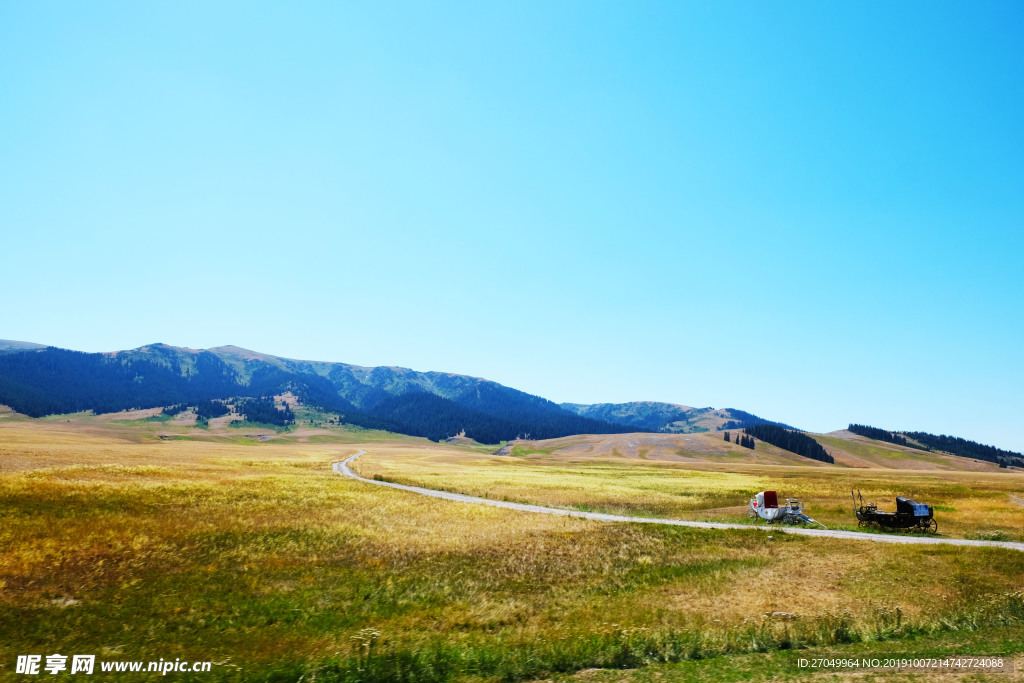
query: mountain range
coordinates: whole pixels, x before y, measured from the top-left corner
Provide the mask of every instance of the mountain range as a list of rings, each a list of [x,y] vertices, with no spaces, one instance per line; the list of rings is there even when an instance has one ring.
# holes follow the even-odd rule
[[[585,404],[557,403],[488,380],[446,372],[422,372],[394,366],[365,367],[337,362],[294,360],[232,346],[192,349],[156,343],[129,350],[103,353],[86,353],[26,342],[0,340],[0,403],[33,417],[90,410],[98,413],[248,397],[272,396],[291,391],[305,404],[335,413],[346,423],[438,440],[461,433],[484,444],[520,438],[544,439],[583,433],[600,434],[635,432],[698,432],[737,428],[770,422],[737,409],[693,408],[676,404],[649,402]]]

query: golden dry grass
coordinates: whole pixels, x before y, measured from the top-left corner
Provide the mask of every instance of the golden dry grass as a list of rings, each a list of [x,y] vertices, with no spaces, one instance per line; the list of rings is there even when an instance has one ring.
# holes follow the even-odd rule
[[[1000,468],[994,463],[935,452],[929,452],[870,439],[845,430],[813,437],[836,459],[836,464],[853,467],[919,470],[972,471],[979,472],[998,472]]]
[[[818,463],[763,442],[758,442],[756,450],[745,449],[734,443],[725,442],[722,433],[669,434],[631,433],[606,435],[579,435],[539,441],[518,441],[514,443],[515,452],[522,455],[537,453],[552,455],[564,462],[591,461],[596,459],[683,462],[739,462],[760,464],[814,466]]]
[[[505,486],[504,491],[551,495],[572,505],[592,506],[622,499],[642,486],[668,510],[673,497],[690,510],[758,481],[759,474],[645,463],[623,489],[619,470],[509,457],[497,462],[470,449],[407,439],[379,440],[362,444],[156,440],[146,427],[126,436],[124,425],[35,421],[0,420],[0,546],[0,662],[25,652],[122,652],[125,658],[182,657],[232,662],[209,679],[232,679],[393,680],[400,666],[426,680],[446,680],[468,674],[522,680],[554,666],[558,670],[643,661],[651,653],[670,658],[796,645],[899,636],[909,629],[944,629],[943,624],[1004,623],[1024,586],[1024,553],[985,549],[899,547],[738,531],[726,532],[602,523],[453,503],[344,479],[332,473],[329,464],[362,447],[369,451],[359,465],[424,478],[421,483],[454,486]],[[795,482],[817,469],[787,469]],[[781,611],[794,615],[784,623],[764,615]]]
[[[542,453],[558,457],[562,461],[605,459],[635,459],[680,462],[737,463],[764,465],[789,465],[807,467],[826,467],[826,463],[819,463],[760,441],[753,451],[723,440],[722,433],[676,434],[633,433],[605,435],[580,435],[537,441],[518,441],[514,443],[518,454]],[[813,435],[835,459],[837,466],[859,468],[997,472],[1000,468],[992,463],[938,453],[927,452],[869,439],[844,431],[823,435]]]
[[[696,520],[745,522],[749,498],[760,490],[777,490],[781,496],[802,499],[812,517],[832,528],[856,528],[850,489],[857,489],[883,509],[894,510],[896,496],[907,496],[934,506],[942,535],[958,538],[990,538],[994,540],[1024,540],[1024,507],[1014,502],[1024,488],[1024,473],[997,469],[989,472],[955,472],[904,469],[777,465],[737,461],[695,460],[690,462],[628,461],[596,455],[567,454],[567,448],[512,457],[458,451],[389,446],[359,460],[358,469],[365,476],[380,476],[393,481],[499,499],[619,513]]]

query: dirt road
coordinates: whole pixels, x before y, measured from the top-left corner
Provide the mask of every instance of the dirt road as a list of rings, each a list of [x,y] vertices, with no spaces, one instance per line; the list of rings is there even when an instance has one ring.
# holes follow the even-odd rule
[[[955,539],[927,536],[875,534],[849,531],[816,529],[778,526],[761,526],[640,517],[633,517],[599,513],[568,510],[496,500],[364,478],[352,471],[348,465],[367,451],[361,450],[343,461],[333,463],[333,470],[341,475],[366,483],[393,488],[457,502],[487,505],[521,511],[582,518],[607,522],[646,523],[712,529],[740,529],[787,533],[808,536],[891,543],[915,544],[932,544],[995,547],[1024,551],[1024,543],[1014,542]]]

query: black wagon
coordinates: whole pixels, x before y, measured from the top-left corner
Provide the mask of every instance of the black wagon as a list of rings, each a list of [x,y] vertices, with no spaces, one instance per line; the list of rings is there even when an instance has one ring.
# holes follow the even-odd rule
[[[869,527],[921,532],[935,534],[938,527],[932,506],[918,503],[911,499],[903,497],[896,497],[896,510],[892,512],[880,511],[875,503],[865,503],[859,491],[855,496],[851,490],[851,495],[854,500],[854,510],[860,527]]]

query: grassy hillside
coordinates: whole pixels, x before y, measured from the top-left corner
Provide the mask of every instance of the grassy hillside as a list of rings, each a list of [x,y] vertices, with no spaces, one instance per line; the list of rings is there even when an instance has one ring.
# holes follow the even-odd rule
[[[728,462],[782,465],[815,466],[824,465],[758,440],[754,451],[724,441],[722,433],[674,434],[653,434],[635,433],[607,435],[577,435],[555,439],[514,442],[514,447],[519,454],[542,453],[570,460],[596,458],[618,458],[686,462]],[[924,451],[870,439],[842,431],[824,435],[810,434],[833,456],[840,467],[977,472],[998,472],[998,466],[988,462]]]
[[[852,467],[880,467],[885,468],[991,472],[999,469],[998,464],[939,453],[927,452],[911,447],[906,447],[857,435],[844,430],[822,435],[816,434],[811,435],[836,459],[836,463]]]
[[[548,454],[571,462],[592,459],[631,459],[643,461],[707,462],[741,462],[765,464],[815,466],[822,464],[759,441],[755,450],[743,448],[734,443],[724,441],[722,433],[672,434],[631,433],[611,435],[576,435],[554,439],[534,441],[516,441],[513,445],[516,453],[522,455],[533,453]]]

